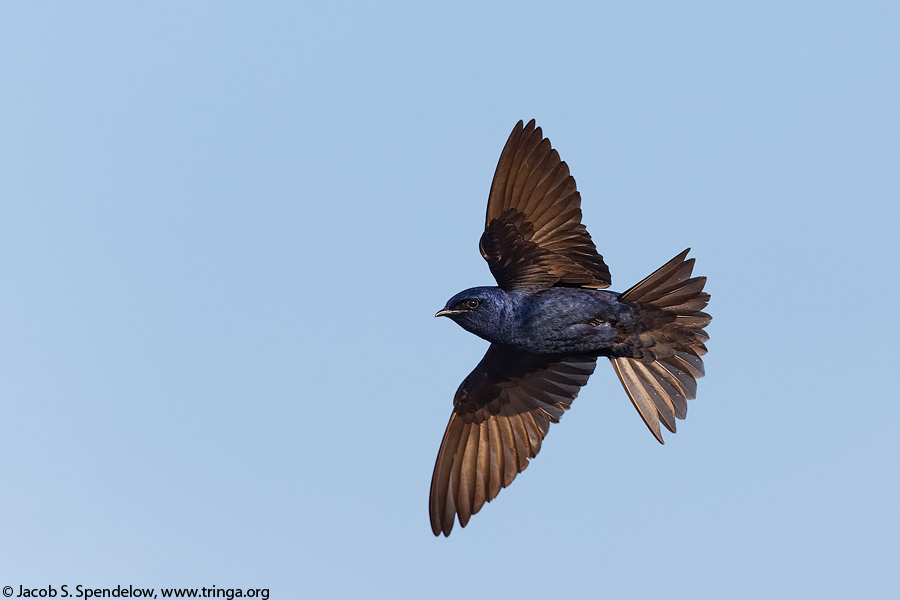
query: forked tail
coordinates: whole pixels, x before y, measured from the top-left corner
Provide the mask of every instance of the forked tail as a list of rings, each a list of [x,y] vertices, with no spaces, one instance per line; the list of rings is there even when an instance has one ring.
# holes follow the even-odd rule
[[[645,423],[660,443],[664,443],[659,426],[660,420],[670,432],[676,432],[675,419],[685,419],[688,400],[696,397],[697,379],[705,374],[701,357],[708,352],[704,343],[710,338],[703,329],[711,320],[711,316],[702,311],[708,303],[710,295],[702,291],[707,277],[691,277],[694,259],[686,259],[688,248],[649,276],[622,294],[619,299],[639,308],[639,320],[643,325],[639,346],[631,357],[610,358],[615,371]]]

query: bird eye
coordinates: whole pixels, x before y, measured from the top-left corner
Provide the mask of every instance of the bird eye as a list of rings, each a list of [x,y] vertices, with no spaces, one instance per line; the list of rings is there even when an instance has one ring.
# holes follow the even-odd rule
[[[479,306],[480,302],[478,299],[473,298],[467,300],[466,303],[467,308],[471,309],[475,309]]]

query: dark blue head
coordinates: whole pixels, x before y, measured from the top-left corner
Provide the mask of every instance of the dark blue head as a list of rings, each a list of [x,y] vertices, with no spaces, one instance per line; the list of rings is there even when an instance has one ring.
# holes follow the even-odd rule
[[[490,341],[495,341],[500,331],[506,306],[506,295],[499,287],[475,287],[463,291],[453,296],[435,316],[447,316],[468,331]]]

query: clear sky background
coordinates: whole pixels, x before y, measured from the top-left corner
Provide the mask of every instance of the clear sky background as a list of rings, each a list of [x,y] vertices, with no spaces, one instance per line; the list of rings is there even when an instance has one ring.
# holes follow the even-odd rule
[[[900,496],[897,375],[900,164],[900,5],[894,2],[580,3],[205,3],[4,2],[0,21],[0,585],[266,587],[274,598],[896,598]],[[450,539],[433,537],[426,506],[433,464],[459,382],[479,361],[488,344],[433,314],[459,289],[494,283],[477,250],[490,182],[502,146],[516,121],[534,117],[568,163],[582,193],[585,223],[614,275],[612,290],[623,291],[689,245],[711,293],[707,373],[680,429],[661,447],[643,425],[610,367],[603,362],[528,470]]]

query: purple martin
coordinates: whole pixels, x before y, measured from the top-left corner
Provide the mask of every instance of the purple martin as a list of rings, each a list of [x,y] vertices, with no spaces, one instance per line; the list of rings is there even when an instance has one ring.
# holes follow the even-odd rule
[[[694,261],[685,250],[623,294],[603,290],[611,285],[610,272],[581,221],[580,195],[566,165],[533,121],[516,124],[501,154],[489,194],[485,229],[478,246],[499,286],[470,288],[452,297],[435,316],[445,316],[492,344],[481,361],[459,386],[434,469],[429,504],[433,534],[449,536],[457,516],[462,527],[516,477],[538,453],[551,423],[557,423],[594,371],[598,356],[608,358],[638,413],[658,441],[664,444],[659,423],[674,434],[677,419],[685,419],[688,399],[696,398],[696,379],[704,375],[703,357],[708,336],[703,329],[712,319],[703,311],[711,297],[703,291],[706,277],[691,277]]]

